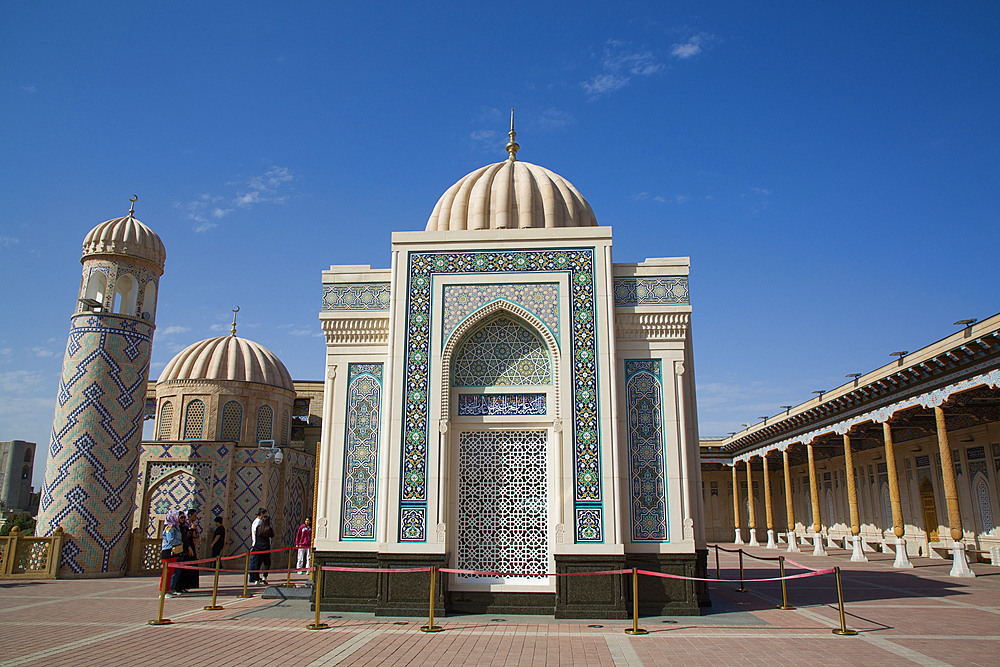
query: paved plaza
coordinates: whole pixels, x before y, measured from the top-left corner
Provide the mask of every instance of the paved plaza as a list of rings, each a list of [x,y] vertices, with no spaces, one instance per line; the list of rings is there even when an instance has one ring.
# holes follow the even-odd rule
[[[641,617],[648,636],[625,635],[629,620],[568,621],[512,615],[458,616],[436,619],[445,631],[432,635],[418,631],[426,618],[375,618],[369,614],[322,612],[328,631],[306,630],[314,615],[306,600],[235,599],[242,577],[224,574],[219,599],[224,611],[203,611],[210,602],[211,588],[167,601],[165,614],[174,624],[155,628],[145,623],[156,616],[158,599],[156,578],[25,581],[6,580],[0,583],[0,667],[55,665],[262,665],[287,667],[313,665],[475,665],[479,667],[565,665],[769,665],[816,664],[824,667],[870,665],[977,666],[1000,665],[1000,568],[976,563],[977,579],[948,578],[950,561],[915,559],[915,570],[893,570],[891,554],[869,554],[869,564],[849,563],[849,552],[834,549],[825,559],[797,553],[794,560],[815,568],[842,566],[849,627],[859,631],[858,637],[833,636],[830,629],[839,626],[833,575],[788,581],[789,601],[797,610],[776,610],[781,588],[776,582],[748,583],[749,593],[736,593],[732,584],[710,584],[713,606],[703,617]],[[746,559],[746,578],[776,576],[775,563]],[[721,554],[723,579],[737,577],[736,554]],[[755,547],[747,553],[771,558],[781,552]],[[714,553],[709,557],[710,571],[714,577]],[[202,575],[201,584],[211,584],[211,577]]]

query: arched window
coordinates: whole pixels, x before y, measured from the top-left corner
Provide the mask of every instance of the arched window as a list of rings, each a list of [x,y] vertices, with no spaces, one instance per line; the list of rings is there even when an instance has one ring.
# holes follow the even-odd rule
[[[138,286],[136,279],[131,275],[126,273],[122,273],[117,277],[115,287],[115,313],[130,316],[136,316],[136,305]]]
[[[157,286],[155,281],[151,279],[146,284],[143,297],[142,306],[142,317],[144,320],[153,321],[156,305],[156,298]]]
[[[170,439],[171,432],[173,407],[170,401],[163,402],[160,412],[160,417],[157,432],[157,439],[162,441]]]
[[[289,414],[287,410],[285,410],[282,416],[281,429],[281,440],[280,444],[284,445],[288,445],[289,435]]]
[[[21,479],[24,480],[28,480],[30,477],[31,471],[31,467],[27,465],[23,467],[22,472]]]
[[[242,405],[236,401],[229,401],[224,405],[220,440],[239,441],[241,436],[242,416]]]
[[[32,450],[29,448],[25,450],[24,461],[30,463],[33,459],[33,454]]]
[[[107,293],[108,283],[107,275],[102,271],[94,270],[89,276],[86,289],[84,294],[84,298],[92,301],[95,301],[103,305],[105,297]],[[89,310],[100,310],[100,307],[95,308],[84,306]]]
[[[184,432],[184,439],[202,439],[205,411],[205,406],[203,402],[199,400],[194,400],[189,402],[186,408]]]
[[[546,345],[534,332],[505,314],[491,320],[467,336],[458,349],[453,366],[454,372],[453,387],[465,387],[543,385],[552,384],[551,365]]]
[[[975,486],[975,500],[978,507],[978,511],[980,520],[984,534],[992,535],[995,527],[993,517],[991,499],[986,478],[979,474],[978,481]]]
[[[263,404],[258,410],[257,423],[257,441],[268,440],[272,440],[272,433],[273,411],[271,407]]]

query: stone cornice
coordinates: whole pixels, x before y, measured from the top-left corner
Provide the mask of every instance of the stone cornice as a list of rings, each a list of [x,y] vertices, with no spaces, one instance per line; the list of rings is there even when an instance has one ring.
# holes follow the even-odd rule
[[[389,320],[388,315],[374,316],[325,317],[321,318],[321,323],[328,346],[337,345],[355,345],[388,344]]]
[[[620,341],[637,340],[642,341],[665,340],[685,340],[687,334],[690,318],[690,313],[684,312],[640,313],[626,313],[618,312],[615,316],[615,331],[616,339]]]

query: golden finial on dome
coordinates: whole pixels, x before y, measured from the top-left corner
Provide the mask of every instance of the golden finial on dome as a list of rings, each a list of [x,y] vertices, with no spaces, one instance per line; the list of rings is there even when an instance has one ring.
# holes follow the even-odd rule
[[[231,309],[234,314],[231,331],[231,336],[234,337],[236,336],[236,315],[240,309],[238,305],[235,309]]]
[[[130,198],[130,202],[131,202],[129,213],[129,217],[133,217],[134,213],[134,204],[137,200],[137,195],[133,194]]]
[[[514,130],[514,110],[511,108],[511,121],[510,130],[508,135],[510,139],[509,143],[506,145],[506,149],[509,155],[509,161],[516,161],[516,154],[519,149],[519,145],[515,141],[516,134]]]

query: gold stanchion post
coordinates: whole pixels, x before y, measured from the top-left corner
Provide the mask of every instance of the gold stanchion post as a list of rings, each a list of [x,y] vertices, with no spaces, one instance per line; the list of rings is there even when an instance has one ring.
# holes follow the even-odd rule
[[[740,587],[735,591],[737,592],[746,593],[750,590],[746,588],[744,582],[743,550],[741,548],[739,551],[739,567]]]
[[[250,598],[254,596],[248,593],[249,562],[250,560],[250,553],[248,550],[245,560],[243,590],[242,594],[237,596],[239,598]]]
[[[168,584],[168,572],[169,570],[168,563],[164,562],[163,565],[163,571],[161,576],[160,597],[158,611],[158,615],[156,619],[148,621],[148,624],[154,626],[171,624],[173,622],[169,619],[164,619],[163,616],[164,602]]]
[[[715,545],[715,554],[717,574],[717,579],[721,581],[721,573],[719,557],[719,549],[718,545]]]
[[[322,571],[317,567],[316,574],[316,586],[314,590],[315,610],[315,618],[314,623],[306,626],[309,630],[323,630],[329,628],[328,624],[322,623],[320,619],[321,609],[322,576]]]
[[[286,587],[290,587],[291,583],[291,572],[292,552],[292,547],[289,547],[288,556],[286,566],[287,571],[286,574]]]
[[[831,633],[844,636],[853,636],[858,634],[857,631],[847,628],[846,623],[840,569],[839,567],[835,567],[836,582],[837,588],[840,621],[841,627],[838,629],[833,629]]]
[[[779,568],[781,580],[782,598],[782,605],[777,605],[777,609],[786,610],[793,610],[796,608],[788,604],[787,595],[784,565],[785,556],[779,556]]]
[[[220,571],[221,563],[221,556],[217,556],[215,566],[212,601],[210,606],[205,606],[203,610],[221,610],[225,608],[217,605],[217,595]]]
[[[633,625],[631,629],[626,629],[624,633],[631,635],[644,635],[649,634],[647,630],[643,629],[638,626],[638,572],[636,567],[632,568],[633,580]]]
[[[434,619],[436,572],[437,567],[432,567],[430,570],[430,592],[429,615],[429,620],[427,625],[420,628],[421,632],[439,632],[443,630],[442,627],[434,625]]]

